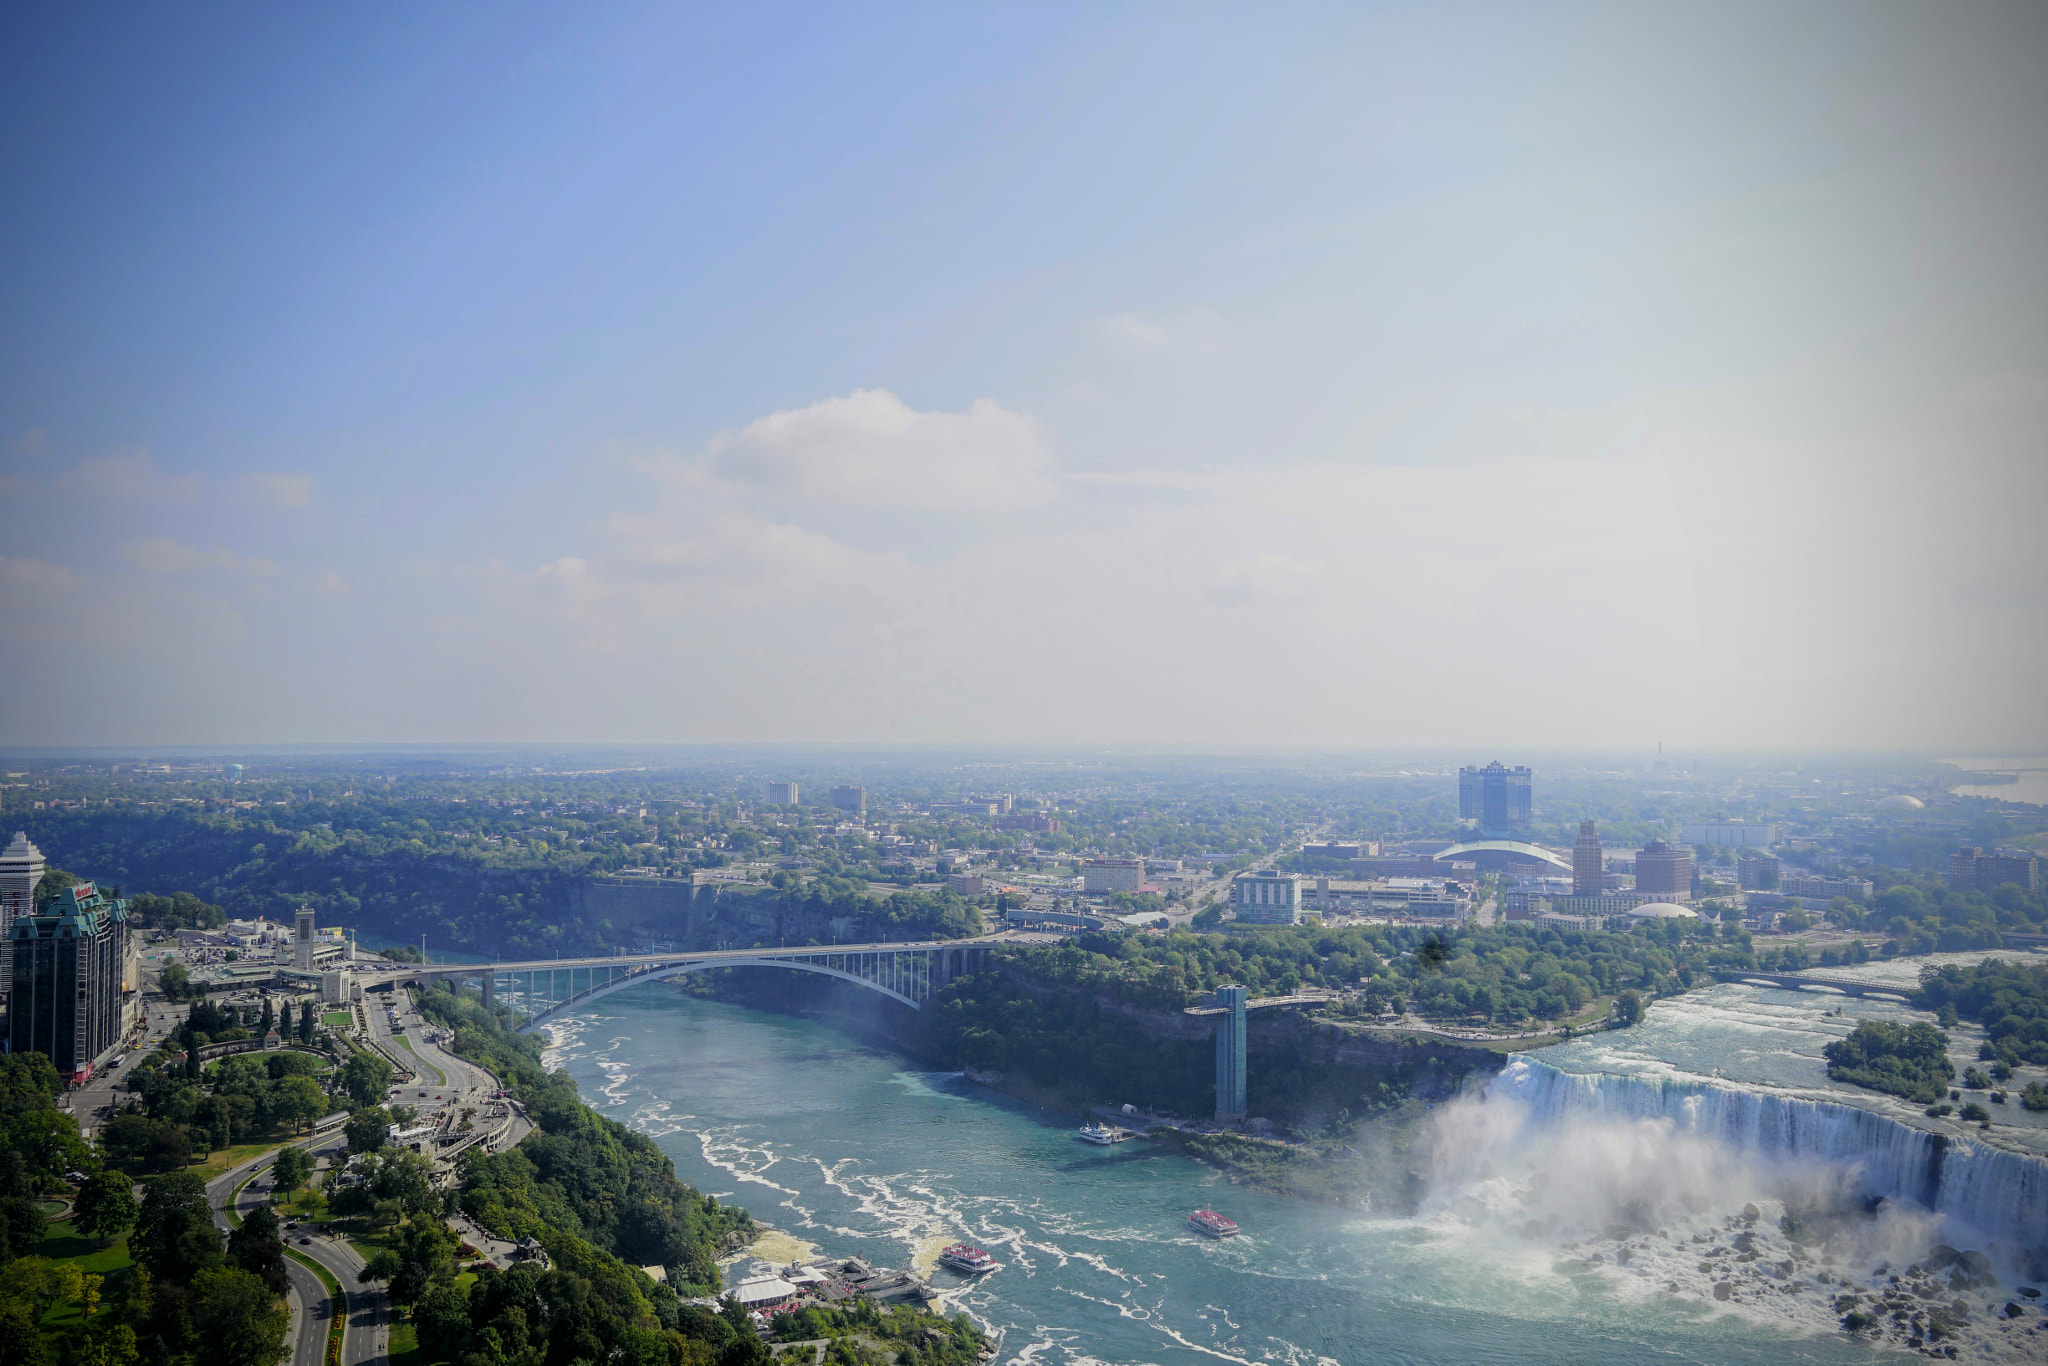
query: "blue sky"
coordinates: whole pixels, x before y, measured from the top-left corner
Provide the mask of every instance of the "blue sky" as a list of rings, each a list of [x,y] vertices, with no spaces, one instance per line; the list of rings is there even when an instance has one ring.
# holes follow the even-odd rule
[[[0,625],[37,660],[90,657],[91,669],[19,671],[0,708],[0,743],[729,739],[2041,745],[2048,592],[2037,527],[2048,480],[2048,169],[2048,20],[2038,6],[744,7],[16,7],[0,19],[0,148],[11,208],[0,219],[0,491],[14,534],[0,552]]]

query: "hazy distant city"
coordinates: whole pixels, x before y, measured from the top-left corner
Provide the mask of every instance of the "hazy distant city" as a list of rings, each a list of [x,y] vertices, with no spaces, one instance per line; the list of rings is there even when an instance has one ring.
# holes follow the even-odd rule
[[[0,11],[0,276],[0,1366],[1444,1366],[2048,1361],[2048,451],[2048,6],[2003,0],[1946,3],[824,7],[54,5]]]

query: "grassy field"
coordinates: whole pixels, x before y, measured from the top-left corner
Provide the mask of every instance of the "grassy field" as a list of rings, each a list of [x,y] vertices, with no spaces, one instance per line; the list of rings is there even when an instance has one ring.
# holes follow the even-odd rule
[[[51,1259],[75,1262],[83,1272],[106,1278],[101,1290],[102,1305],[118,1296],[121,1284],[134,1264],[125,1238],[117,1239],[106,1248],[99,1247],[97,1240],[79,1234],[68,1224],[50,1224],[45,1227],[40,1254]],[[54,1306],[42,1321],[45,1335],[69,1331],[78,1325],[82,1317],[76,1305]]]
[[[209,1182],[245,1162],[283,1146],[292,1139],[291,1134],[263,1139],[255,1143],[239,1144],[216,1151],[203,1162],[187,1167],[186,1170]],[[149,1177],[142,1177],[146,1183]]]
[[[347,1028],[353,1024],[353,1015],[345,1010],[324,1013],[321,1018],[323,1024],[333,1029]]]

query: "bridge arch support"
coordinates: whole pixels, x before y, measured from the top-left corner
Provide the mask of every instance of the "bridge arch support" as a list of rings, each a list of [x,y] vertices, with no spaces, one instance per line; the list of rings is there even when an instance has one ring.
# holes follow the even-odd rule
[[[878,993],[913,1010],[921,1010],[920,1002],[884,984],[824,963],[803,959],[765,956],[692,961],[658,967],[616,978],[599,984],[553,1005],[520,1024],[517,1032],[528,1032],[584,1008],[617,991],[650,982],[707,970],[740,967],[768,967],[806,972],[839,979]]]

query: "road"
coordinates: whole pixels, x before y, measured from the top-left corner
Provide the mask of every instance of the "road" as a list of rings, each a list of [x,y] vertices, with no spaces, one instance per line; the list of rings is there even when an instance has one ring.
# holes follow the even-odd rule
[[[1169,926],[1186,926],[1204,907],[1202,899],[1214,895],[1216,905],[1228,906],[1231,882],[1234,878],[1251,875],[1270,866],[1286,854],[1298,851],[1303,844],[1325,838],[1330,826],[1326,824],[1288,843],[1278,850],[1237,873],[1223,873],[1190,893],[1186,901],[1180,907],[1167,909]]]
[[[342,1366],[384,1362],[388,1357],[389,1305],[382,1291],[357,1279],[364,1260],[346,1241],[302,1227],[285,1231],[291,1249],[316,1261],[337,1279],[343,1290],[348,1315],[342,1349]],[[322,1366],[333,1305],[318,1279],[302,1265],[286,1259],[294,1302],[291,1366]],[[215,1208],[217,1224],[224,1229],[230,1227],[225,1215],[228,1200],[245,1178],[268,1171],[276,1156],[274,1151],[238,1166],[207,1184],[208,1198]],[[298,1145],[330,1162],[345,1160],[344,1143],[337,1133],[298,1141]],[[266,1177],[259,1175],[240,1194],[236,1208],[243,1214],[269,1202],[271,1191]]]
[[[487,1071],[454,1055],[430,1037],[441,1029],[421,1016],[407,991],[367,992],[363,1009],[373,1038],[396,1058],[418,1060],[417,1079],[409,1085],[392,1087],[390,1104],[411,1106],[425,1123],[445,1120],[450,1127],[458,1124],[462,1110],[474,1110],[473,1123],[483,1124],[499,1085]],[[499,1150],[515,1144],[533,1128],[523,1109],[513,1104],[509,1132],[493,1146]],[[412,1047],[410,1054],[389,1021],[394,1013]],[[435,1085],[430,1068],[440,1073],[444,1081]]]

